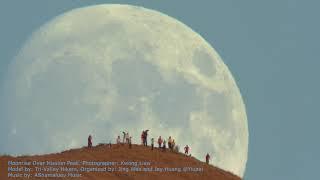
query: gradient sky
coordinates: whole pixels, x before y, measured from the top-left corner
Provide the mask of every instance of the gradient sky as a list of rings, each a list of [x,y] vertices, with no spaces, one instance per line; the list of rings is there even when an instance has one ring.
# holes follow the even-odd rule
[[[249,124],[250,137],[249,144],[249,158],[244,179],[251,180],[277,179],[282,180],[316,179],[320,158],[319,129],[320,125],[318,113],[320,96],[315,93],[320,91],[320,84],[318,79],[320,63],[318,59],[320,36],[319,10],[320,2],[316,1],[279,0],[259,1],[250,0],[244,1],[216,1],[212,0],[187,2],[183,0],[167,1],[86,1],[82,0],[58,1],[13,1],[0,2],[0,83],[2,84],[9,63],[32,32],[49,20],[58,15],[72,9],[89,5],[105,3],[121,3],[137,5],[160,11],[181,21],[203,36],[218,52],[233,74],[242,93],[246,105]]]

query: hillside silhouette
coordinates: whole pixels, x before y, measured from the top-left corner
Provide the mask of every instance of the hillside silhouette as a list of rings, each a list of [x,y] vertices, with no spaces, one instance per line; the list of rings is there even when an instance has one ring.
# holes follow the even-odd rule
[[[24,156],[15,157],[7,156],[0,156],[0,179],[14,179],[12,178],[8,178],[8,167],[26,167],[34,169],[30,174],[34,176],[28,179],[95,179],[100,180],[104,179],[113,180],[170,180],[241,180],[241,178],[223,170],[195,159],[194,157],[187,156],[181,153],[173,152],[168,150],[164,152],[156,147],[152,152],[150,147],[146,147],[141,145],[132,145],[132,149],[129,149],[128,145],[116,144],[109,145],[107,144],[101,144],[91,148],[83,147],[83,148],[67,150],[60,153],[42,155]],[[108,166],[117,169],[120,167],[127,167],[129,170],[132,167],[149,168],[153,167],[164,168],[184,168],[182,167],[202,168],[202,171],[194,172],[189,171],[185,172],[168,171],[164,172],[146,171],[133,171],[125,172],[127,171],[105,172],[75,172],[81,174],[81,178],[74,178],[70,177],[62,178],[44,178],[34,177],[36,166],[31,164],[30,166],[14,165],[8,165],[8,161],[20,162],[24,162],[28,161],[32,163],[33,161],[42,162],[50,161],[55,162],[80,161],[101,162],[150,162],[150,165],[146,164],[140,166],[124,165]],[[75,167],[79,169],[82,167],[97,167],[97,166],[83,165],[77,166],[63,166],[69,168]],[[37,165],[37,167],[50,167],[46,165],[43,166]],[[41,173],[55,173],[53,172],[47,172],[41,171]],[[58,172],[61,173],[68,174],[68,172]],[[27,178],[18,178],[22,180]],[[59,168],[60,166],[52,166]],[[104,166],[98,166],[101,167],[106,167]]]

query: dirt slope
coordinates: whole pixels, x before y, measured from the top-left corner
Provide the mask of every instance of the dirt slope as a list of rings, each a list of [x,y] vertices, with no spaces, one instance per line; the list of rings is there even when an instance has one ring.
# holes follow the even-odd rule
[[[204,163],[192,157],[186,156],[180,153],[171,152],[168,150],[164,152],[156,148],[152,152],[150,147],[145,147],[138,145],[133,145],[131,149],[129,149],[128,145],[116,145],[112,144],[111,148],[107,145],[99,145],[92,148],[86,148],[74,149],[55,154],[28,156],[16,157],[4,156],[0,156],[0,179],[13,179],[8,177],[8,167],[17,168],[30,168],[33,170],[29,173],[24,170],[9,172],[12,176],[19,175],[23,177],[17,179],[28,179],[24,177],[25,173],[30,175],[29,179],[94,179],[123,180],[158,180],[156,179],[170,180],[240,180],[241,178],[220,169]],[[83,161],[94,162],[115,162],[115,164],[100,164],[102,165],[83,164]],[[14,164],[8,165],[9,161],[18,162],[27,162],[31,163],[30,165]],[[103,171],[101,172],[87,172],[83,170],[92,170],[92,168],[101,168],[94,171]],[[58,174],[64,174],[66,178],[52,178]],[[55,163],[56,162],[66,163],[61,165],[51,164],[47,164],[47,161]],[[114,168],[115,172],[105,172],[112,168]],[[68,164],[68,161],[79,163],[77,164]],[[181,168],[181,172],[176,172],[180,169],[171,169],[173,168]],[[66,169],[62,170],[61,167],[70,168],[74,169]],[[167,167],[166,172],[164,169],[160,172],[161,168],[165,168]],[[33,165],[34,160],[39,164]],[[121,164],[122,161],[130,164]],[[82,176],[77,178],[71,177],[72,176]],[[51,178],[45,177],[44,175],[51,176]],[[140,166],[140,162],[146,162]],[[158,168],[156,173],[155,168],[156,166]],[[121,166],[123,171],[119,171]],[[182,171],[185,167],[186,172]],[[37,173],[39,177],[35,177]],[[54,168],[58,169],[56,172]],[[44,162],[44,164],[39,163]],[[18,169],[10,169],[14,170]]]

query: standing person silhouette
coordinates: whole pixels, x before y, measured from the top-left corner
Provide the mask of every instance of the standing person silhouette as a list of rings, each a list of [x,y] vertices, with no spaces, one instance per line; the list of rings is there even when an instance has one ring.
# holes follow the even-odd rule
[[[132,137],[130,135],[129,140],[129,147],[131,150],[132,146]]]
[[[185,150],[185,154],[188,155],[189,153],[189,149],[190,149],[188,145],[186,145],[184,149]]]
[[[150,130],[145,130],[144,133],[144,145],[147,146],[148,146],[147,143],[148,131]]]
[[[126,132],[125,131],[121,132],[123,133],[123,143],[125,143],[126,137]]]
[[[158,147],[161,148],[162,146],[163,141],[161,137],[162,136],[159,136],[158,141]]]
[[[154,138],[151,138],[151,150],[155,149],[154,148]]]
[[[206,164],[209,164],[210,158],[209,152],[208,154],[207,152],[206,159]]]
[[[121,143],[121,139],[119,135],[116,140],[116,143],[119,144]]]
[[[88,140],[88,148],[91,148],[92,146],[92,137],[93,136],[89,135]]]
[[[173,152],[175,149],[176,144],[175,146],[175,140],[173,138],[172,143],[171,145],[172,147]]]
[[[141,141],[142,145],[145,145],[145,134],[144,129],[141,134]]]
[[[129,143],[129,139],[130,137],[128,131],[125,135],[125,141],[128,145]]]
[[[172,138],[173,137],[169,136],[168,143],[168,147],[171,151],[172,149]]]

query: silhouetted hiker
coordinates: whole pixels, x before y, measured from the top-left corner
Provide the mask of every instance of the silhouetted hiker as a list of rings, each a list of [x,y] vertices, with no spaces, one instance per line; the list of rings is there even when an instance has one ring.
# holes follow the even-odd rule
[[[142,129],[141,136],[141,144],[144,145],[144,131]]]
[[[144,129],[141,134],[141,139],[142,145],[145,145],[145,134]]]
[[[158,141],[158,147],[161,148],[162,146],[163,141],[161,137],[162,136],[159,136]]]
[[[209,164],[210,157],[209,153],[207,153],[206,158],[206,164]]]
[[[128,131],[125,135],[126,144],[127,142],[129,145],[129,139],[130,139]]]
[[[154,138],[151,138],[151,150],[155,149],[154,148]]]
[[[127,133],[123,131],[122,134],[123,132],[123,143],[125,143],[126,134]]]
[[[88,148],[91,148],[92,146],[92,137],[93,136],[89,135],[88,140]]]
[[[171,136],[169,136],[168,143],[168,147],[171,151],[172,149],[172,140]]]
[[[112,147],[111,140],[108,145],[110,149]]]
[[[189,153],[189,146],[187,144],[184,149],[185,150],[185,154],[188,155]]]
[[[145,130],[142,132],[142,136],[140,137],[142,137],[143,145],[146,146],[147,146],[147,141],[148,131],[150,130]]]
[[[132,137],[130,137],[129,140],[129,147],[131,150],[132,146]]]
[[[162,145],[163,151],[166,151],[166,142],[167,141],[163,140],[163,147]]]
[[[173,139],[171,144],[172,148],[173,151],[175,147],[175,140]]]
[[[145,144],[144,140],[145,138],[144,135],[145,137],[144,131],[144,129],[141,134],[141,144],[144,145]]]
[[[121,139],[119,135],[116,140],[116,143],[119,144],[121,143]]]

